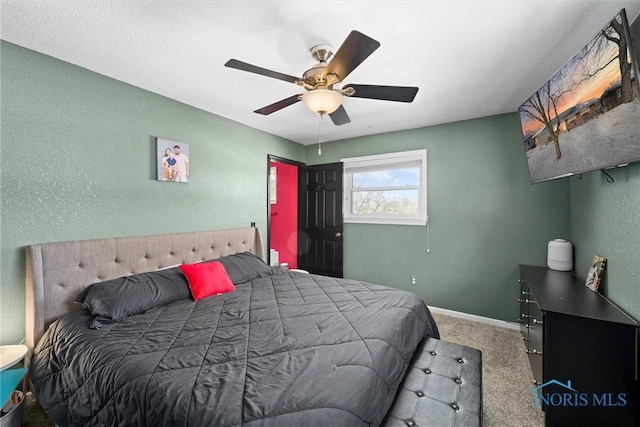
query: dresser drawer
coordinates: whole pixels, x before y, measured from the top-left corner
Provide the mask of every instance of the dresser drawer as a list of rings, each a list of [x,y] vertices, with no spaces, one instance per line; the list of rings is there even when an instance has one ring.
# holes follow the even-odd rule
[[[529,307],[531,303],[529,287],[525,281],[519,280],[520,290],[518,295],[519,311],[519,315],[518,322],[520,326],[522,338],[524,340],[525,346],[528,350],[529,346]]]
[[[544,342],[543,341],[543,314],[535,303],[529,307],[529,317],[527,318],[527,322],[529,335],[530,351],[535,354],[542,354]]]
[[[528,320],[528,326],[529,338],[528,342],[527,353],[531,366],[535,384],[542,384],[544,381],[543,365],[544,345],[544,317],[537,305],[533,304],[530,308],[530,314]]]
[[[543,384],[543,315],[526,281],[520,279],[520,291],[518,300],[520,307],[520,316],[519,321],[521,329],[522,337],[525,343],[525,350],[528,356],[532,370],[535,384]]]

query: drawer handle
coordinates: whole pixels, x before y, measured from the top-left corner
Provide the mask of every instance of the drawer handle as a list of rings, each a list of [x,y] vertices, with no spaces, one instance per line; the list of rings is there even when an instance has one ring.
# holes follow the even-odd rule
[[[521,318],[529,318],[530,316],[523,313],[521,313]]]
[[[524,296],[529,296],[530,294],[530,292],[522,291],[521,290],[521,294]]]
[[[540,355],[541,357],[543,353],[538,351],[535,349],[531,350],[532,351],[528,350],[525,350],[527,354]]]
[[[531,300],[527,298],[526,299],[522,300],[524,299],[518,299],[517,301],[520,303],[528,303],[532,304],[536,302],[533,300]]]
[[[543,321],[537,320],[535,317],[533,320],[534,325],[535,324],[542,325],[543,323]]]
[[[538,381],[534,379],[533,382],[534,385],[540,385],[540,381],[539,383]]]
[[[529,338],[522,336],[522,340],[525,341],[529,341]]]

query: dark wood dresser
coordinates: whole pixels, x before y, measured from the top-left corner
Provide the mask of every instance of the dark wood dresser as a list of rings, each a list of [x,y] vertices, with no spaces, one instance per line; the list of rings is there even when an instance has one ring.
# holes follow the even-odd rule
[[[640,426],[638,382],[638,323],[599,293],[593,292],[585,286],[583,281],[570,272],[555,271],[544,267],[520,265],[520,315],[519,322],[534,378],[531,392],[545,411],[545,426]]]

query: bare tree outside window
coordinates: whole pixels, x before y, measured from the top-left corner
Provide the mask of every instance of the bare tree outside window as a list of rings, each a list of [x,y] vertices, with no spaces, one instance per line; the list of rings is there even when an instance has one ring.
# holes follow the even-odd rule
[[[389,214],[416,214],[418,210],[418,196],[419,174],[418,168],[376,171],[353,173],[352,212],[360,214],[382,213]]]

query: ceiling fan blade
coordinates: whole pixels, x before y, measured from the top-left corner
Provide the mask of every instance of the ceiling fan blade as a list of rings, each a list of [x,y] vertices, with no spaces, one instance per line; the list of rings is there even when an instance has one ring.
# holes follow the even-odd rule
[[[350,33],[341,46],[334,55],[324,71],[325,76],[332,73],[337,75],[341,81],[347,77],[352,71],[380,46],[379,42],[355,30]]]
[[[256,113],[264,115],[268,115],[293,104],[300,101],[301,94],[298,94],[269,105],[261,108],[254,111]]]
[[[231,59],[225,63],[226,67],[232,68],[257,74],[262,75],[273,78],[282,80],[296,84],[300,79],[296,77],[274,71],[270,70],[250,64],[235,59]]]
[[[387,86],[370,85],[351,84],[345,85],[344,89],[351,87],[356,91],[350,97],[375,99],[382,100],[403,102],[407,102],[409,103],[413,101],[418,91],[419,87]]]
[[[340,107],[332,113],[330,114],[329,115],[331,119],[336,126],[339,126],[350,122],[350,119],[343,105],[340,105]]]

